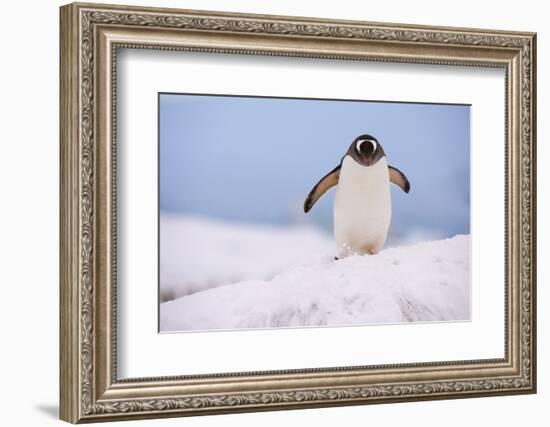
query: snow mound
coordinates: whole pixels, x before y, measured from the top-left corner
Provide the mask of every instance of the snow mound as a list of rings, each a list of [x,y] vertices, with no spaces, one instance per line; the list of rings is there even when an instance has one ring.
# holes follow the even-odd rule
[[[252,279],[267,280],[295,265],[334,255],[335,251],[335,244],[332,238],[313,227],[305,225],[283,226],[273,226],[232,223],[226,221],[182,215],[162,214],[160,224],[160,293],[162,302],[208,289]]]
[[[267,280],[249,280],[195,293],[161,304],[160,311],[160,328],[161,332],[222,329],[293,327],[427,321],[453,321],[470,320],[470,237],[463,234],[449,239],[420,243],[412,246],[392,248],[383,251],[376,255],[354,256],[336,261],[327,256],[291,268]]]

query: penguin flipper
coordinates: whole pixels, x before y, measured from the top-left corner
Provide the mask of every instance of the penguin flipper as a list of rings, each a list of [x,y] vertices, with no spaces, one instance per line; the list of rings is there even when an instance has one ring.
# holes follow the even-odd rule
[[[312,189],[306,199],[304,203],[304,212],[307,213],[321,196],[327,191],[334,186],[338,184],[341,166],[341,164],[335,168],[323,177]]]
[[[398,169],[392,166],[388,166],[389,170],[390,181],[394,184],[400,187],[405,193],[409,193],[410,189],[410,185],[409,181],[405,175]]]

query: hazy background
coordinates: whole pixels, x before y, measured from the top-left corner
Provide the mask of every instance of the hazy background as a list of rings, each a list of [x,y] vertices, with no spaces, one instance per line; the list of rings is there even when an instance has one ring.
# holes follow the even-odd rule
[[[469,210],[469,163],[470,107],[462,105],[341,101],[160,94],[160,212],[191,214],[238,222],[285,225],[308,221],[332,234],[332,207],[334,189],[330,190],[306,216],[302,209],[303,201],[315,183],[338,163],[355,137],[363,133],[374,135],[383,146],[390,164],[404,172],[411,182],[411,192],[406,194],[392,184],[393,212],[388,244],[439,238],[470,233]]]

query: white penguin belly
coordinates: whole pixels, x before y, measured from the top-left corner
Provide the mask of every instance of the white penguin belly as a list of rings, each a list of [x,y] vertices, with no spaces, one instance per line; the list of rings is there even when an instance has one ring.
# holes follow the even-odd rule
[[[375,254],[384,246],[391,218],[391,204],[389,174],[387,161],[385,157],[379,160],[374,166],[366,167],[361,165],[348,155],[343,160],[334,201],[334,233],[339,255],[343,257],[354,254]]]

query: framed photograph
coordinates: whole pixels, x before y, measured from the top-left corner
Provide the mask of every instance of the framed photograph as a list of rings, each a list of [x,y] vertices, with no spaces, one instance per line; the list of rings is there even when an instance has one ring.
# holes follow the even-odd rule
[[[60,418],[73,423],[84,422],[528,393],[536,392],[536,123],[535,108],[536,36],[532,33],[88,4],[70,4],[61,8],[61,51],[60,116],[61,153]]]

